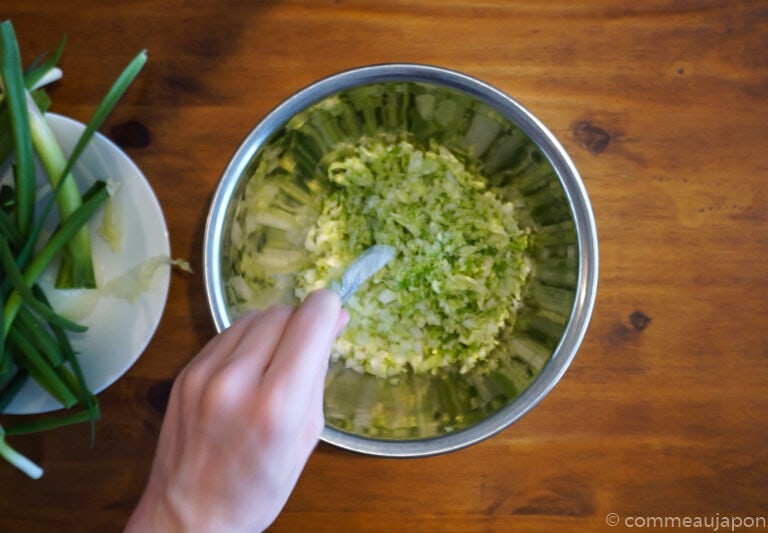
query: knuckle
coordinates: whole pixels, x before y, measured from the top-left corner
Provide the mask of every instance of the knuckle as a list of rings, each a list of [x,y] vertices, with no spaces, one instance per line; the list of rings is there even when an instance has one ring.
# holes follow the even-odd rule
[[[235,369],[230,366],[226,366],[210,376],[204,376],[200,379],[202,385],[189,392],[197,396],[196,400],[200,406],[202,416],[216,416],[221,413],[228,413],[239,409],[243,402],[241,396],[242,385]]]
[[[291,424],[289,419],[290,414],[287,399],[282,396],[276,388],[270,388],[269,390],[265,390],[259,399],[259,405],[257,411],[257,419],[253,422],[258,424],[259,430],[267,438],[274,438],[284,434]]]
[[[288,320],[293,313],[295,309],[292,307],[282,304],[276,304],[267,311],[267,315],[272,318],[282,321]]]

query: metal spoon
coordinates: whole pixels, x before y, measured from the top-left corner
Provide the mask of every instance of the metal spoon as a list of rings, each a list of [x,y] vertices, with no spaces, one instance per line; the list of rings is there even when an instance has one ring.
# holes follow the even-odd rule
[[[342,277],[340,284],[335,284],[332,288],[340,297],[342,304],[346,303],[349,299],[360,286],[388,263],[394,256],[396,251],[392,246],[386,245],[374,245],[366,250],[349,265]]]

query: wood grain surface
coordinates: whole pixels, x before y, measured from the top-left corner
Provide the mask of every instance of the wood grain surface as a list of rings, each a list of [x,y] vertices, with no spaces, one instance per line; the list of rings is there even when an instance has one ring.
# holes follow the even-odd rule
[[[768,519],[768,227],[766,181],[768,170],[768,1],[663,0],[414,1],[295,0],[275,1],[0,1],[0,17],[13,20],[26,64],[68,35],[63,80],[50,90],[55,111],[86,122],[113,78],[139,49],[148,49],[148,65],[102,129],[124,147],[150,180],[167,217],[173,256],[191,261],[195,275],[173,273],[167,308],[156,335],[135,367],[99,396],[104,410],[93,449],[83,426],[12,439],[12,443],[46,468],[38,482],[0,463],[0,532],[120,531],[140,495],[150,465],[171,381],[214,331],[205,300],[201,270],[203,226],[212,194],[229,157],[252,127],[281,100],[316,79],[353,66],[393,61],[437,64],[479,77],[518,99],[556,134],[579,167],[594,208],[600,239],[600,287],[592,323],[573,365],[553,392],[526,417],[490,440],[448,455],[418,460],[391,460],[354,455],[321,443],[272,531],[383,531],[456,532],[515,531],[603,531],[650,523],[649,517]]]

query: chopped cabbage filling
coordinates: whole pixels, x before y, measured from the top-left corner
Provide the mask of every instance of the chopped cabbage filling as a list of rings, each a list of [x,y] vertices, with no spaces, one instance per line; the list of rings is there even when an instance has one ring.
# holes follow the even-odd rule
[[[365,140],[328,165],[328,177],[335,186],[324,199],[315,223],[309,229],[304,244],[310,266],[295,273],[295,296],[302,298],[313,289],[328,287],[341,276],[346,266],[369,246],[379,243],[394,246],[398,253],[391,262],[358,290],[347,305],[353,319],[335,345],[333,358],[343,360],[348,367],[388,379],[410,371],[426,375],[451,366],[464,373],[480,365],[494,367],[492,355],[501,331],[512,326],[530,270],[528,231],[518,225],[513,204],[499,199],[481,176],[443,146],[434,143],[422,150],[404,139],[393,140],[380,137]]]

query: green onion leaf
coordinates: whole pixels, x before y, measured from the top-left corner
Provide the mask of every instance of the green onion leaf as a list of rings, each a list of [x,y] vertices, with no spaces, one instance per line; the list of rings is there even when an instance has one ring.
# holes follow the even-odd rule
[[[12,328],[8,335],[8,339],[18,350],[17,362],[50,394],[65,407],[69,408],[77,403],[77,399],[68,386],[38,352],[29,340],[24,337],[16,328]]]
[[[27,285],[32,285],[39,277],[58,252],[68,243],[71,238],[93,215],[107,197],[106,184],[100,181],[94,184],[92,195],[64,222],[57,229],[35,257],[30,262],[25,269],[23,275]],[[7,333],[22,301],[18,291],[14,291],[8,298],[5,305],[5,317],[4,329]]]
[[[41,302],[33,295],[32,290],[28,287],[22,274],[18,269],[13,257],[12,253],[5,238],[0,237],[0,261],[9,280],[22,299],[23,303],[47,320],[50,323],[71,331],[82,333],[86,331],[87,327],[75,323],[55,313],[52,309]]]
[[[92,116],[68,160],[67,164],[62,175],[67,175],[72,169],[75,163],[95,132],[101,125],[143,67],[147,59],[146,51],[142,51],[131,61],[114,83]]]
[[[7,239],[10,244],[14,246],[19,246],[22,241],[22,236],[9,216],[0,207],[0,235]]]
[[[24,76],[25,84],[28,89],[30,89],[48,73],[52,69],[57,65],[63,53],[66,42],[66,36],[63,36],[58,46],[52,55],[47,57],[46,59],[38,64],[34,64],[28,69]]]
[[[16,152],[16,159],[15,178],[17,198],[16,212],[17,216],[17,226],[21,234],[26,235],[31,227],[34,214],[35,172],[33,151],[31,137],[29,131],[29,121],[19,49],[14,30],[10,21],[0,22],[0,77],[8,106],[12,131],[13,142]]]
[[[64,427],[70,425],[88,422],[91,415],[86,411],[79,411],[65,415],[33,420],[30,420],[9,426],[4,432],[8,435],[22,435]],[[96,409],[98,418],[100,415],[97,405]]]
[[[51,325],[52,332],[58,341],[63,354],[64,359],[70,366],[77,381],[78,388],[79,403],[86,408],[90,416],[89,420],[91,429],[91,442],[93,446],[95,439],[95,423],[100,417],[98,402],[97,398],[91,393],[86,382],[81,366],[77,357],[66,334],[63,329],[55,325]],[[32,289],[36,297],[46,305],[50,307],[50,304],[45,294],[36,284]]]
[[[5,410],[15,396],[27,382],[29,376],[27,372],[23,370],[17,370],[14,374],[5,384],[0,391],[0,413],[5,411]]]
[[[14,328],[18,330],[23,336],[29,340],[41,356],[43,356],[50,366],[54,368],[61,366],[64,362],[64,356],[56,340],[50,332],[38,318],[26,307],[22,306],[19,310],[18,314],[14,323]]]

